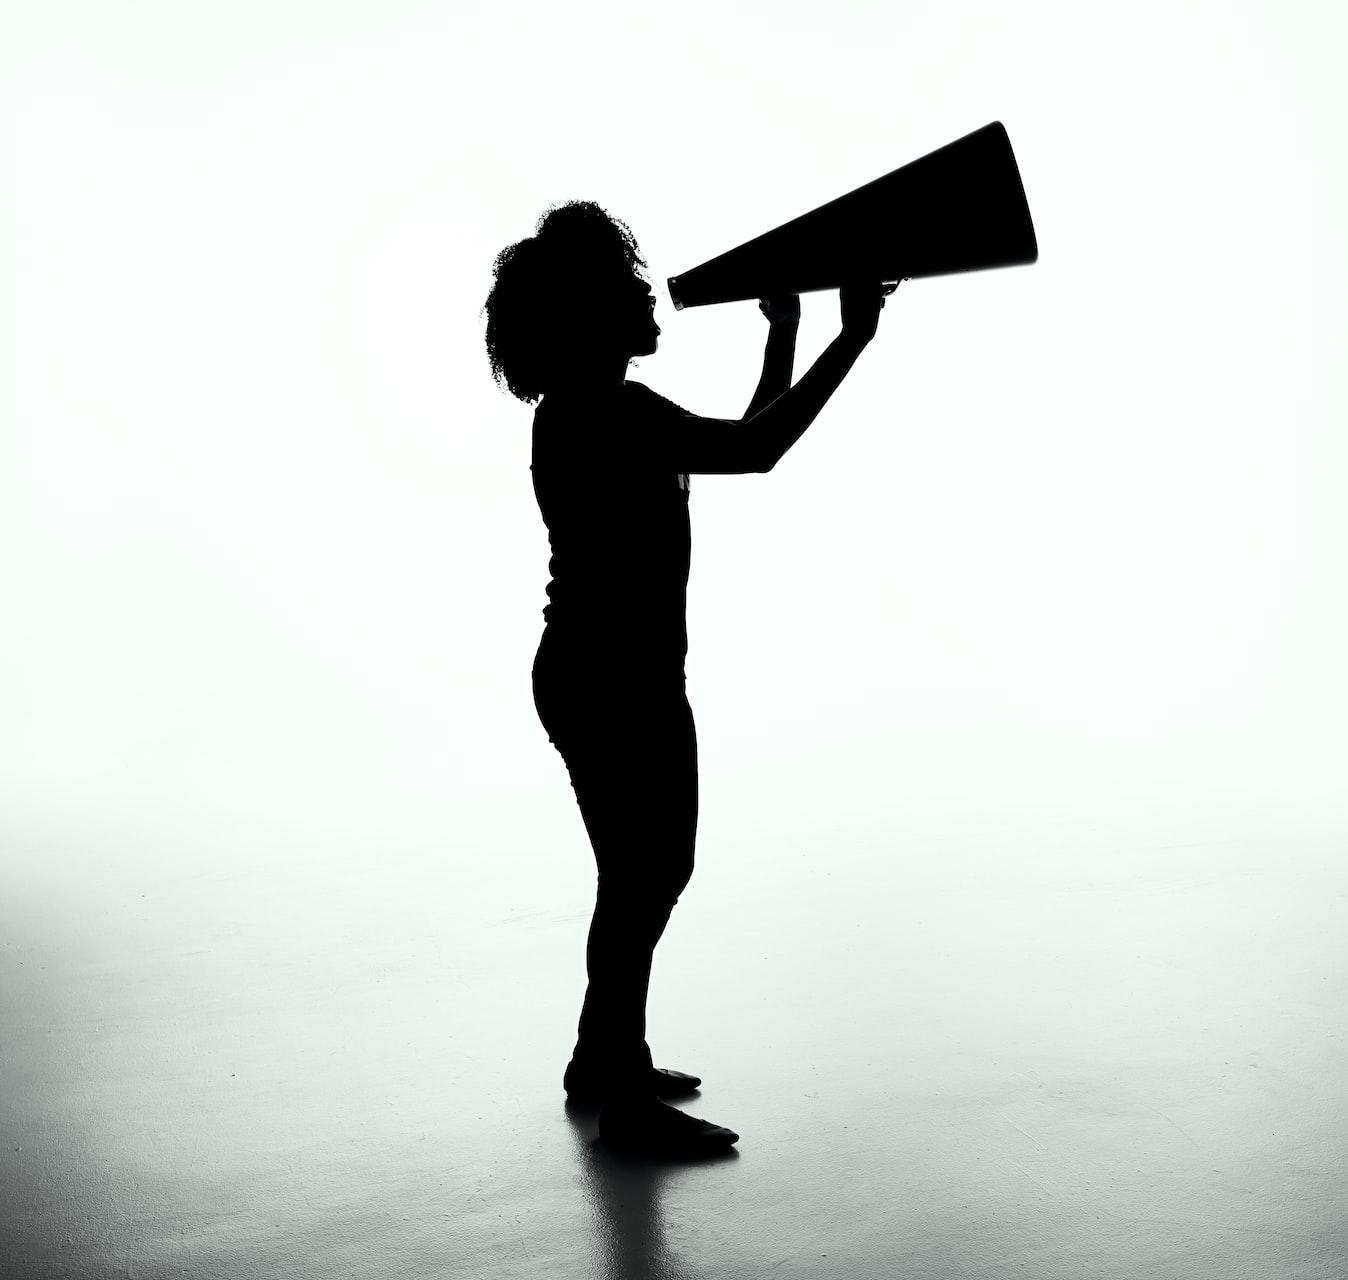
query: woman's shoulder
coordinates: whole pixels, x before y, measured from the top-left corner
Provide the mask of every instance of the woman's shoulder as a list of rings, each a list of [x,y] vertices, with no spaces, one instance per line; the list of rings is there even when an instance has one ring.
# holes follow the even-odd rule
[[[626,392],[647,411],[683,417],[688,411],[639,381],[629,380],[623,384]]]

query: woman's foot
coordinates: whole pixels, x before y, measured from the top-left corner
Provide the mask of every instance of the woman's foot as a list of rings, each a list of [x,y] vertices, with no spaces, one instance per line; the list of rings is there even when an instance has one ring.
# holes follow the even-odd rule
[[[605,1144],[617,1150],[634,1154],[662,1157],[691,1157],[725,1152],[740,1136],[731,1129],[688,1115],[652,1097],[613,1098],[606,1102],[599,1116],[599,1136]]]
[[[563,1080],[564,1088],[569,1099],[575,1102],[600,1102],[617,1091],[612,1076],[600,1070],[581,1066],[573,1059],[566,1069]],[[701,1083],[701,1078],[684,1072],[652,1066],[646,1069],[646,1078],[641,1081],[639,1091],[650,1093],[662,1098],[686,1096],[696,1091]]]

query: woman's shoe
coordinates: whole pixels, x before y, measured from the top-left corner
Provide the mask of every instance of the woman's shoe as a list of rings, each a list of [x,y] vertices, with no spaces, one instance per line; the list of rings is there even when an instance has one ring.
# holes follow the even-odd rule
[[[617,1091],[612,1077],[603,1072],[578,1066],[573,1059],[564,1073],[563,1085],[568,1098],[576,1102],[600,1102]],[[702,1078],[679,1071],[651,1066],[648,1070],[648,1079],[642,1083],[643,1091],[660,1098],[687,1096],[696,1091],[701,1083]]]
[[[739,1135],[728,1128],[688,1115],[653,1098],[622,1098],[608,1101],[599,1115],[598,1129],[601,1141],[613,1149],[631,1154],[668,1158],[687,1158],[724,1153],[738,1140]]]

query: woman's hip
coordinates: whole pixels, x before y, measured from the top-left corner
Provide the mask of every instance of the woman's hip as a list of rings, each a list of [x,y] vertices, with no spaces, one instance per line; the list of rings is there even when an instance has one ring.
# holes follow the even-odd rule
[[[625,743],[634,748],[646,742],[667,743],[682,732],[692,734],[692,718],[683,666],[622,658],[597,659],[593,653],[575,654],[545,644],[540,645],[532,670],[532,686],[536,710],[550,740],[561,749],[573,743]]]
[[[580,644],[561,640],[545,631],[535,654],[531,676],[536,695],[540,690],[551,700],[562,700],[569,696],[591,703],[602,702],[619,704],[633,698],[683,698],[687,695],[683,654],[651,646],[620,649],[595,643]]]

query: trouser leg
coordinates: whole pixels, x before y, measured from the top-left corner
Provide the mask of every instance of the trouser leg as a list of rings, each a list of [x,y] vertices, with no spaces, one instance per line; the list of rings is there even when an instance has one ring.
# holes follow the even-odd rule
[[[643,713],[636,722],[610,726],[619,732],[605,732],[602,720],[590,723],[593,732],[567,752],[567,764],[596,860],[598,890],[586,948],[588,985],[578,1027],[577,1058],[596,1063],[619,1078],[639,1078],[652,1063],[645,1037],[645,1012],[654,950],[692,873],[698,804],[695,726],[686,698],[681,693],[675,698],[636,701]]]
[[[626,1075],[637,1074],[652,1065],[646,1036],[645,1013],[654,949],[672,911],[673,903],[647,902],[599,889],[586,946],[587,987],[578,1025],[577,1058],[594,1061],[603,1069]]]

